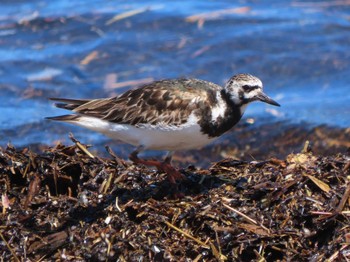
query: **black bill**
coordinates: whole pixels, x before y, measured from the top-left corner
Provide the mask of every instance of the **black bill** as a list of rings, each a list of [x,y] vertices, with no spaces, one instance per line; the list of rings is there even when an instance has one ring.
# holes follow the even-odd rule
[[[271,98],[265,94],[263,93],[262,93],[258,95],[257,98],[259,100],[266,103],[276,106],[280,106],[280,104],[275,101]]]

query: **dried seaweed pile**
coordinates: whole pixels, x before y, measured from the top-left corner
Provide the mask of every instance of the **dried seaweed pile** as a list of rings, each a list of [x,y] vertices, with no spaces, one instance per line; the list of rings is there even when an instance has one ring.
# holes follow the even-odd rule
[[[165,175],[141,166],[136,166],[117,158],[111,151],[111,158],[101,159],[90,154],[77,140],[72,147],[59,145],[39,154],[26,150],[19,151],[10,146],[0,151],[1,211],[1,223],[0,256],[3,261],[17,261],[27,259],[31,261],[60,259],[71,261],[182,261],[186,258],[190,261],[264,261],[288,260],[299,261],[317,261],[322,260],[337,261],[350,259],[350,217],[349,195],[350,157],[343,155],[318,157],[309,152],[289,155],[285,160],[272,159],[262,162],[245,162],[228,159],[215,163],[209,170],[197,170],[193,167],[182,170],[188,179],[180,182],[178,188],[185,197],[174,199]]]

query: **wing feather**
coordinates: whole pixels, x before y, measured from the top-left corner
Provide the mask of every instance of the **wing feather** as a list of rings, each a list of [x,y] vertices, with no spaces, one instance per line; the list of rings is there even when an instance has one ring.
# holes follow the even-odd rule
[[[176,80],[165,80],[157,81],[139,88],[130,90],[117,97],[102,99],[84,100],[54,99],[64,104],[61,107],[72,110],[81,115],[85,115],[100,118],[111,122],[135,125],[148,124],[154,125],[161,124],[169,124],[177,126],[186,122],[190,114],[194,112],[197,113],[202,110],[208,110],[216,100],[216,91],[221,90],[221,87],[212,83],[206,81],[194,79],[180,79]]]

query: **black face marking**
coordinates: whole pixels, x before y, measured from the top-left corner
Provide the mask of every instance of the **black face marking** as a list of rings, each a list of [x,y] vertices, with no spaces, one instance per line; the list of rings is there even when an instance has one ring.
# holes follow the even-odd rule
[[[261,87],[257,85],[253,86],[247,85],[245,85],[243,86],[242,87],[244,91],[244,92],[248,93],[256,89],[258,89]]]
[[[235,104],[230,100],[230,96],[222,89],[221,95],[224,100],[227,104],[227,108],[225,112],[223,117],[217,117],[216,121],[212,121],[211,109],[208,107],[202,108],[199,116],[201,120],[199,122],[200,127],[202,132],[206,134],[210,137],[216,137],[220,136],[224,133],[229,130],[241,119],[242,115],[240,110],[240,106]]]
[[[244,91],[240,90],[239,89],[238,96],[239,94],[239,98],[242,102],[244,99]]]
[[[241,90],[238,91],[238,92],[240,103],[239,107],[241,105],[243,105],[249,103],[250,101],[249,99],[245,98],[244,94],[245,92]]]

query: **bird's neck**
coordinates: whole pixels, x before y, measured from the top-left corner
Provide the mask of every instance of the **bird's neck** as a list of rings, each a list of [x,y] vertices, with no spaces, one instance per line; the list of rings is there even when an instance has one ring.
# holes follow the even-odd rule
[[[200,124],[202,132],[207,134],[210,137],[216,137],[220,136],[224,133],[232,128],[241,118],[244,112],[245,106],[241,106],[236,104],[231,98],[229,94],[223,89],[220,93],[217,98],[218,105],[217,108],[220,108],[222,112],[219,114],[214,115],[212,110],[209,112],[207,112],[205,117],[203,117],[199,124]]]
[[[246,108],[247,104],[237,104],[236,100],[233,100],[231,96],[227,93],[225,89],[222,89],[220,95],[222,96],[221,97],[226,104],[226,109],[224,114],[224,118],[227,119],[228,122],[231,123],[232,127],[239,122],[239,121],[243,115]]]

